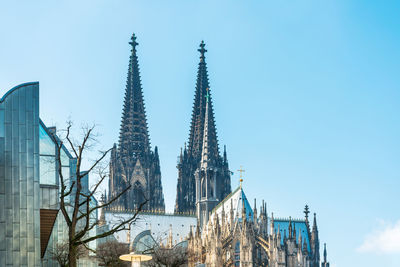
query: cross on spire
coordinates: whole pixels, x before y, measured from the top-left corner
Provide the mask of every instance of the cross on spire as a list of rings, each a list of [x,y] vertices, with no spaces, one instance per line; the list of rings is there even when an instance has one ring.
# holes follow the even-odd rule
[[[133,33],[131,38],[131,42],[128,43],[132,46],[133,51],[134,50],[136,50],[136,46],[139,44],[136,42],[136,37],[134,33]]]
[[[241,165],[239,170],[236,170],[240,172],[240,178],[243,178],[243,172],[244,172],[246,171],[242,168],[244,167],[242,166]]]
[[[205,48],[205,44],[203,40],[200,45],[200,48],[198,50],[201,54],[200,58],[203,59],[205,58],[205,54],[207,51]]]
[[[240,172],[240,186],[242,186],[243,178],[243,172],[245,172],[245,169],[244,171],[243,166],[240,166],[240,169],[236,171]]]

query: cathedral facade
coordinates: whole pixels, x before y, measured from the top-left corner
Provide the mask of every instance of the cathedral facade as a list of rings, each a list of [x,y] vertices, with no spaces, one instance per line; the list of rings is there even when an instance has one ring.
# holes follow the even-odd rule
[[[161,179],[160,163],[157,146],[151,151],[142,87],[140,77],[137,53],[136,48],[137,44],[135,35],[133,35],[130,44],[132,48],[129,63],[127,79],[118,146],[115,143],[111,151],[110,166],[109,192],[107,197],[109,201],[116,198],[110,207],[117,207],[129,210],[133,210],[138,209],[141,204],[148,201],[141,209],[164,211],[165,207]],[[128,187],[128,191],[124,192]]]

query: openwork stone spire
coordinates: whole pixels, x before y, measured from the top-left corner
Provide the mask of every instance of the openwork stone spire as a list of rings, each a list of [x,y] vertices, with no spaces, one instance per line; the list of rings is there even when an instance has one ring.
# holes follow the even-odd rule
[[[209,129],[210,117],[209,108],[210,104],[209,97],[210,97],[209,93],[209,89],[207,87],[206,100],[206,106],[204,124],[203,136],[202,151],[201,164],[201,168],[206,168],[211,165],[214,164],[218,156],[219,155],[214,153],[218,153],[218,149],[214,149],[217,142],[215,134],[215,132],[210,132]]]
[[[219,149],[212,102],[211,92],[209,89],[209,85],[207,69],[205,58],[206,49],[205,48],[205,43],[202,41],[198,50],[200,53],[200,61],[198,66],[196,86],[192,114],[189,136],[188,146],[184,149],[183,153],[179,158],[178,166],[177,166],[179,174],[177,188],[177,195],[175,209],[176,212],[196,212],[196,188],[195,173],[199,168],[206,169],[205,165],[210,166],[211,163],[218,171],[213,189],[215,193],[214,197],[218,200],[222,199],[231,192],[230,177],[230,173],[225,149],[223,158],[219,153]]]
[[[139,68],[138,60],[136,52],[136,46],[138,45],[135,34],[133,34],[129,43],[132,46],[129,64],[127,81],[124,102],[121,122],[119,142],[119,146],[118,146],[121,156],[131,156],[138,154],[142,156],[150,151],[150,143],[148,131],[146,115],[141,82]]]
[[[148,210],[155,210],[162,211],[165,209],[161,181],[161,176],[158,150],[156,146],[154,152],[151,150],[144,102],[137,55],[136,50],[137,45],[136,36],[133,34],[129,43],[132,47],[130,57],[122,116],[118,148],[115,144],[111,152],[109,188],[109,200],[130,185],[131,189],[124,194],[111,205],[123,209],[136,209],[147,199],[148,201],[144,208]]]
[[[204,41],[202,41],[198,50],[200,53],[200,61],[198,69],[196,87],[192,113],[191,125],[188,145],[189,143],[188,150],[189,154],[195,159],[200,160],[203,140],[203,135],[205,120],[206,99],[206,95],[208,94],[209,108],[209,114],[208,118],[209,130],[210,135],[214,140],[210,145],[210,149],[213,149],[216,154],[219,154],[219,150],[218,145],[217,138],[212,102],[211,92],[209,89],[209,85],[207,67],[205,60],[205,53],[207,52]]]

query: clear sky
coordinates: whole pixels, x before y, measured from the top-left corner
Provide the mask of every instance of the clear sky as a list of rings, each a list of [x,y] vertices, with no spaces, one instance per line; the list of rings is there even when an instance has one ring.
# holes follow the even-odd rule
[[[242,164],[246,170],[244,185],[248,198],[266,199],[269,211],[280,217],[302,217],[304,205],[308,204],[313,212],[317,212],[321,243],[327,242],[329,259],[333,266],[400,266],[400,48],[400,1],[334,0],[193,1],[118,1],[99,0],[95,1],[1,1],[0,9],[0,95],[21,82],[40,81],[40,116],[48,126],[55,125],[61,128],[69,117],[77,123],[96,122],[99,126],[101,144],[108,147],[117,141],[130,51],[129,39],[133,31],[137,34],[139,61],[152,145],[158,145],[161,159],[163,186],[167,209],[171,211],[175,202],[177,174],[176,161],[181,147],[188,138],[190,117],[199,56],[197,49],[201,39],[206,42],[208,68],[220,145],[226,144],[230,166],[235,173],[232,179],[233,189],[238,183],[238,169]]]

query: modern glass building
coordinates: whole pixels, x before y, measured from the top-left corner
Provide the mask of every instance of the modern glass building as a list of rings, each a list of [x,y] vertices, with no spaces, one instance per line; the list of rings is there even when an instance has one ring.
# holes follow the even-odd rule
[[[0,266],[40,266],[40,198],[39,175],[39,86],[37,82],[18,85],[7,92],[0,100],[0,241]]]
[[[62,214],[59,210],[60,177],[58,172],[60,168],[66,184],[71,184],[75,177],[76,161],[64,146],[60,151],[61,167],[56,159],[58,151],[57,146],[59,140],[54,127],[47,128],[39,117],[39,82],[20,84],[7,92],[0,101],[0,255],[0,266],[59,266],[53,257],[58,245],[65,243],[67,239],[68,230]],[[89,192],[88,175],[83,183],[84,191]],[[84,266],[93,265],[93,262],[85,260]],[[97,220],[97,214],[93,214],[92,220]],[[92,203],[98,203],[93,198]],[[95,248],[95,243],[89,246]]]

